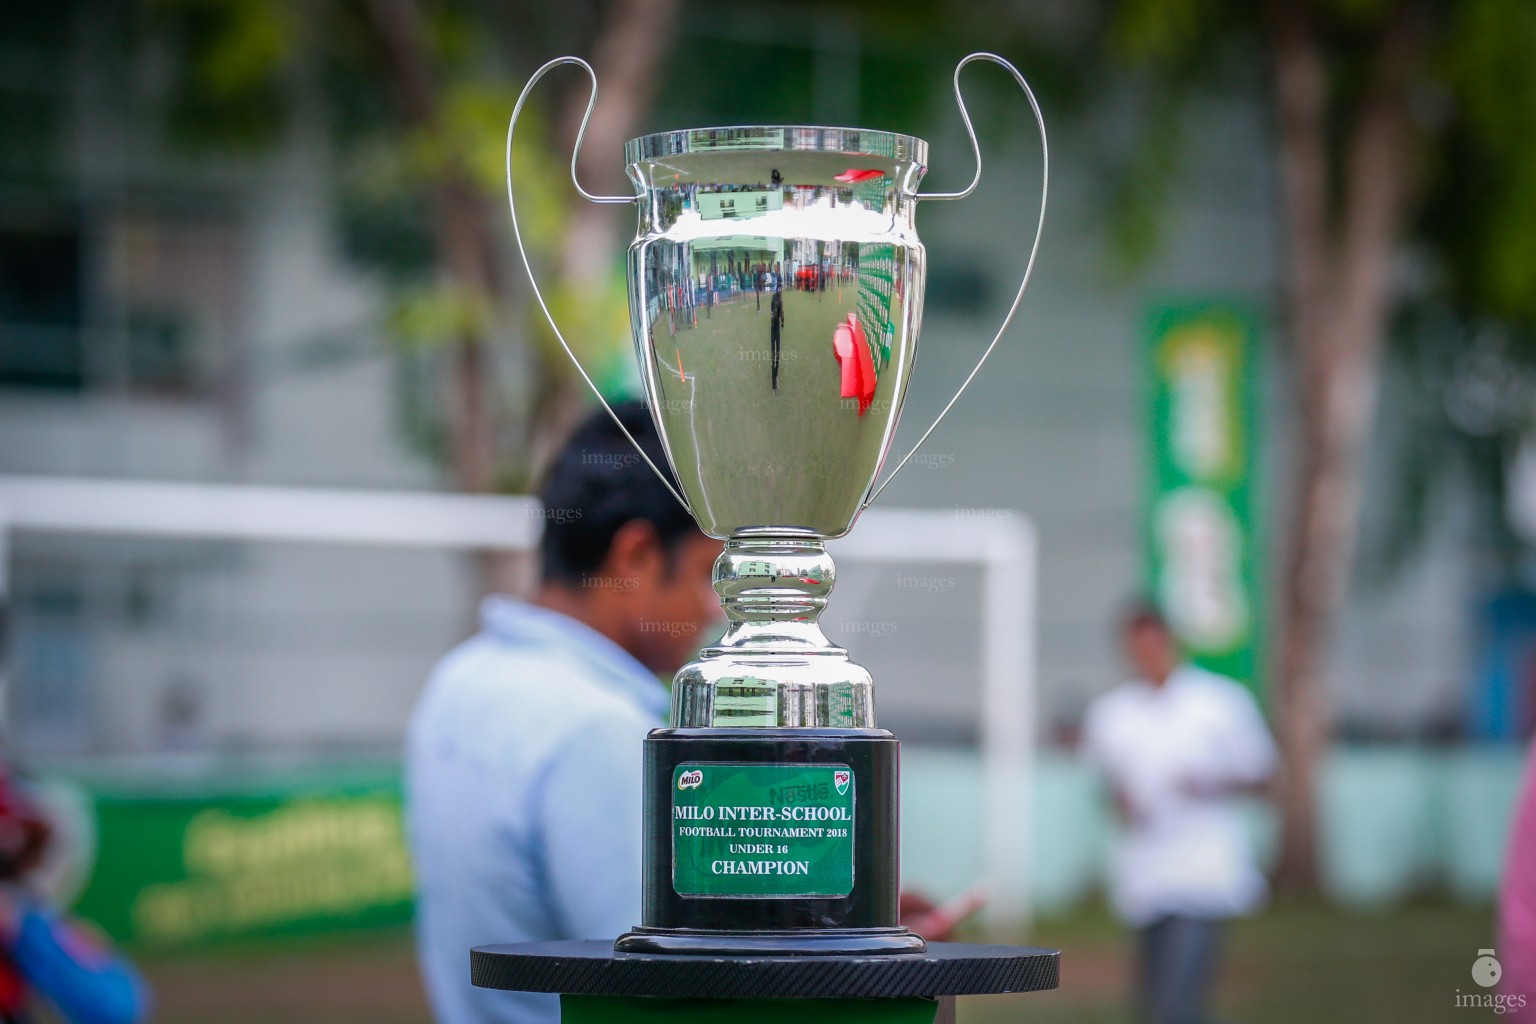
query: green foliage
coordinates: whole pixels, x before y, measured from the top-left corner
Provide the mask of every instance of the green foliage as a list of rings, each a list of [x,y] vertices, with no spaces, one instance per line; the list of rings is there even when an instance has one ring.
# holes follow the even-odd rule
[[[1113,49],[1124,59],[1139,64],[1159,64],[1167,66],[1184,64],[1208,42],[1221,8],[1220,0],[1126,0],[1119,4],[1110,27],[1110,37]]]
[[[294,55],[300,27],[297,11],[289,4],[260,0],[240,0],[219,4],[196,4],[190,10],[222,14],[215,32],[198,54],[196,71],[200,82],[216,99],[241,95],[273,79]]]
[[[137,9],[138,21],[132,28],[143,44],[162,49],[170,64],[170,83],[165,92],[167,134],[184,153],[257,153],[273,145],[285,127],[288,102],[282,77],[298,57],[302,38],[296,0],[151,0]]]
[[[1425,149],[1423,198],[1413,228],[1415,251],[1431,268],[1426,286],[1408,299],[1406,314],[1393,338],[1394,359],[1413,373],[1414,399],[1405,412],[1384,416],[1383,429],[1395,440],[1392,544],[1379,553],[1375,567],[1384,578],[1403,565],[1425,535],[1425,524],[1452,486],[1461,486],[1473,497],[1477,536],[1489,564],[1516,580],[1527,554],[1506,520],[1506,473],[1515,451],[1536,425],[1536,296],[1531,269],[1536,263],[1536,64],[1536,8],[1523,0],[1466,0],[1446,6],[1441,44],[1425,74],[1426,119],[1434,130]]]
[[[467,2],[424,4],[424,39],[442,108],[431,128],[410,125],[401,113],[395,72],[365,8],[353,0],[148,0],[139,12],[136,29],[141,51],[166,57],[169,81],[161,96],[169,140],[184,153],[221,155],[232,152],[260,156],[270,152],[298,122],[318,115],[330,134],[337,175],[336,207],[346,251],[363,266],[383,272],[391,281],[420,282],[436,274],[427,198],[432,185],[448,177],[463,177],[492,199],[501,193],[505,118],[515,98],[479,5]]]
[[[1104,0],[1060,13],[999,3],[939,5],[923,0],[836,0],[816,10],[815,26],[769,12],[733,20],[732,8],[687,4],[650,128],[682,124],[812,121],[826,61],[855,60],[859,123],[940,138],[958,131],[948,79],[955,60],[979,41],[1019,63],[1043,97],[1056,130],[1081,130],[1090,120],[1071,117],[1093,101],[1114,105],[1113,132],[1089,148],[1113,164],[1101,201],[1118,268],[1142,267],[1153,258],[1192,143],[1191,105],[1235,96],[1265,103],[1268,56],[1262,6],[1206,0]],[[218,155],[263,153],[280,141],[316,95],[334,148],[338,234],[350,259],[380,275],[395,295],[382,326],[399,346],[422,359],[468,328],[506,334],[510,318],[441,286],[431,185],[448,174],[468,181],[499,209],[506,116],[531,59],[580,43],[602,8],[581,4],[559,11],[454,0],[422,4],[442,114],[430,132],[406,126],[367,6],[357,0],[147,0],[133,9],[134,36],[162,65],[167,134],[188,151]],[[1430,53],[1416,73],[1414,122],[1424,141],[1416,169],[1421,198],[1409,240],[1430,271],[1415,301],[1458,326],[1439,343],[1453,350],[1473,325],[1499,324],[1512,365],[1536,363],[1536,289],[1528,285],[1536,258],[1536,4],[1526,0],[1424,0]],[[573,74],[528,111],[514,157],[524,235],[554,311],[583,356],[601,362],[628,332],[619,267],[601,285],[561,286],[551,256],[559,251],[572,206],[565,161],[546,113],[561,88],[584,87]],[[1348,136],[1353,108],[1370,77],[1367,53],[1385,21],[1408,0],[1314,0],[1327,52],[1335,166]],[[964,79],[985,149],[1018,137],[1021,123],[1013,85],[1002,75],[979,66]],[[550,368],[566,365],[535,306],[524,302],[515,325]],[[1404,460],[1443,464],[1428,445],[1414,441]],[[936,167],[934,188],[965,172]],[[1421,497],[1435,490],[1404,476],[1406,489]],[[1443,422],[1445,438],[1465,434]]]
[[[1165,211],[1170,205],[1173,189],[1184,166],[1182,158],[1188,142],[1183,115],[1187,92],[1178,82],[1158,83],[1147,90],[1142,100],[1138,134],[1113,182],[1106,203],[1113,270],[1125,276],[1148,264],[1160,247]]]
[[[1466,0],[1420,4],[1410,0],[1331,0],[1311,5],[1324,50],[1330,95],[1331,157],[1335,172],[1351,137],[1355,108],[1374,71],[1370,52],[1388,18],[1407,8],[1418,12],[1430,43],[1414,73],[1414,126],[1422,141],[1422,216],[1415,219],[1417,237],[1447,287],[1444,294],[1462,314],[1536,323],[1536,288],[1530,287],[1530,267],[1536,264],[1536,60],[1536,7],[1527,0]],[[1106,7],[1106,55],[1142,80],[1144,100],[1138,121],[1139,138],[1120,168],[1114,232],[1133,263],[1154,253],[1158,218],[1170,181],[1177,177],[1182,149],[1179,112],[1193,97],[1239,88],[1260,102],[1264,85],[1254,75],[1221,75],[1222,51],[1240,47],[1247,68],[1262,67],[1268,60],[1263,24],[1256,20],[1257,5],[1223,5],[1215,0],[1121,0]]]
[[[627,360],[633,360],[632,347],[628,344],[629,328],[628,296],[624,276],[615,272],[584,286],[561,282],[546,285],[544,292],[552,314],[568,343],[588,372],[599,385],[614,373],[613,360],[616,354]],[[576,373],[558,347],[558,342],[542,318],[535,337],[551,368],[572,376]]]
[[[1382,503],[1394,513],[1363,545],[1370,575],[1385,580],[1415,551],[1440,494],[1455,473],[1479,495],[1480,534],[1494,552],[1518,552],[1502,517],[1503,473],[1516,440],[1534,427],[1531,414],[1509,415],[1508,408],[1536,409],[1536,286],[1536,130],[1536,6],[1525,0],[1318,0],[1308,5],[1322,46],[1327,100],[1329,171],[1336,191],[1362,97],[1376,76],[1375,48],[1388,21],[1407,10],[1419,19],[1424,48],[1411,73],[1411,123],[1417,142],[1406,243],[1424,272],[1406,296],[1394,330],[1389,381],[1395,390],[1383,407],[1381,431],[1392,448],[1391,496]],[[1118,0],[1103,7],[1106,64],[1136,80],[1135,142],[1119,157],[1112,179],[1109,231],[1119,261],[1128,268],[1143,266],[1155,254],[1172,187],[1180,178],[1186,145],[1182,120],[1190,103],[1214,96],[1244,96],[1266,104],[1269,31],[1260,5],[1218,3],[1214,0]],[[1478,380],[1491,376],[1505,381],[1498,407],[1462,417],[1452,412],[1491,402]],[[1474,373],[1466,353],[1478,338]]]
[[[358,267],[376,274],[389,289],[377,331],[396,348],[402,428],[411,444],[435,462],[449,462],[447,409],[440,386],[433,382],[450,346],[470,338],[498,342],[524,332],[547,361],[554,343],[543,333],[514,330],[535,311],[529,303],[513,311],[451,283],[445,274],[436,217],[439,189],[446,184],[470,189],[484,200],[487,218],[503,207],[505,132],[521,76],[506,72],[510,37],[503,10],[471,0],[444,0],[420,4],[422,46],[436,106],[424,124],[403,101],[405,86],[381,27],[362,0],[148,0],[134,10],[133,52],[138,60],[163,66],[159,100],[167,140],[183,156],[259,160],[275,152],[292,131],[323,131],[332,178],[332,209],[341,250]],[[535,258],[560,250],[571,199],[539,109],[529,110],[516,156],[525,237]],[[600,310],[612,321],[613,301],[606,295],[600,302],[570,302],[576,327],[583,330]],[[503,222],[497,221],[491,236],[500,242]]]
[[[1446,134],[1447,144],[1437,160],[1441,174],[1429,199],[1428,236],[1454,256],[1443,265],[1455,305],[1470,314],[1482,313],[1519,323],[1536,325],[1536,292],[1531,269],[1536,266],[1536,81],[1536,6],[1525,0],[1464,0],[1453,8],[1452,28],[1439,63],[1440,77],[1453,98],[1457,115]]]
[[[408,349],[431,349],[466,338],[481,338],[494,322],[494,310],[483,297],[445,283],[396,291],[387,318],[390,333],[397,343]]]
[[[1124,97],[1132,123],[1127,146],[1111,154],[1105,207],[1113,271],[1124,277],[1147,265],[1159,249],[1174,189],[1186,168],[1184,160],[1192,142],[1186,129],[1188,107],[1202,98],[1233,94],[1258,96],[1261,88],[1252,57],[1259,43],[1249,5],[1222,4],[1216,0],[1124,0],[1107,8],[1098,57],[1090,71],[1126,88]]]
[[[444,91],[441,124],[435,133],[404,128],[389,121],[362,131],[363,117],[354,109],[344,129],[338,125],[339,151],[335,213],[346,254],[360,265],[381,272],[393,283],[415,284],[434,275],[438,265],[427,191],[440,176],[461,176],[486,197],[491,208],[498,208],[504,187],[504,144],[507,113],[515,102],[515,94],[499,84],[464,82],[451,84]],[[546,183],[553,171],[540,156],[542,129],[536,113],[525,115],[522,140],[515,155],[520,191],[532,193],[531,209],[519,211],[536,248],[555,247],[566,214],[563,204]]]

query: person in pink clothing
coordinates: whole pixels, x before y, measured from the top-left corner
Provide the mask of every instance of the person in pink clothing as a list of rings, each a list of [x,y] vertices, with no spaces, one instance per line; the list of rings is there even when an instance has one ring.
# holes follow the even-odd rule
[[[1514,1004],[1513,1012],[1504,1014],[1507,1020],[1536,1022],[1536,745],[1529,757],[1522,790],[1516,805],[1511,837],[1499,892],[1497,958],[1503,970],[1498,989],[1506,998],[1506,1004]]]

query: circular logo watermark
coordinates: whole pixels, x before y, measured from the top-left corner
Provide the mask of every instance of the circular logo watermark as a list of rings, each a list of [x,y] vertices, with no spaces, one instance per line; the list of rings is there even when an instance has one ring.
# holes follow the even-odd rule
[[[1502,967],[1495,955],[1495,949],[1480,949],[1471,969],[1471,976],[1476,983],[1485,988],[1490,988],[1498,983],[1502,975]]]
[[[1527,996],[1522,993],[1477,991],[1465,992],[1457,988],[1454,1005],[1458,1008],[1492,1009],[1497,1016],[1522,1010],[1527,1006]],[[1483,989],[1491,989],[1499,983],[1503,974],[1502,967],[1493,948],[1478,950],[1470,971],[1473,981]]]

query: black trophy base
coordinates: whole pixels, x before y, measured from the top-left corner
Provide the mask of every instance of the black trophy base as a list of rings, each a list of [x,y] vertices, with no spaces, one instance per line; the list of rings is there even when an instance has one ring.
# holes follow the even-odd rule
[[[695,999],[863,999],[1017,993],[1054,989],[1059,983],[1060,951],[1040,948],[935,942],[919,953],[892,957],[788,956],[645,956],[616,952],[607,940],[579,940],[481,946],[470,952],[471,984],[482,988],[611,997],[665,997]]]
[[[922,953],[927,943],[898,923],[898,743],[890,731],[875,729],[709,729],[654,729],[644,744],[644,822],[642,923],[614,944],[618,953],[698,955],[823,956]],[[723,891],[707,891],[720,880],[709,875],[720,861],[700,860],[689,832],[719,827],[722,845],[707,857],[754,857],[725,851],[757,849],[753,843],[796,843],[778,837],[809,821],[812,828],[846,826],[847,847],[813,841],[786,850],[809,850],[814,873],[783,882],[789,893],[747,894],[742,885],[722,884]],[[720,800],[760,805],[771,818],[725,819],[726,807],[704,799],[714,781],[740,775],[743,769],[766,776],[801,770],[801,778],[846,781],[852,792],[791,786],[736,789],[752,795]],[[832,818],[802,818],[803,807]]]

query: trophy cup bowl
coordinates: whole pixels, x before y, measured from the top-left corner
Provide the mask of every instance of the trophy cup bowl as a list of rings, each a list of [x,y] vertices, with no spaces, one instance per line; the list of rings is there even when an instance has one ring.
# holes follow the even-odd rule
[[[976,156],[976,178],[960,193],[919,193],[929,148],[922,139],[887,131],[809,126],[741,126],[656,133],[628,142],[624,156],[634,196],[593,196],[572,181],[589,201],[637,204],[638,230],[627,257],[632,332],[644,390],[677,486],[653,466],[706,533],[725,542],[713,576],[727,619],[725,634],[675,675],[669,727],[652,731],[645,742],[643,907],[641,924],[615,944],[621,952],[682,953],[870,954],[921,951],[925,942],[897,923],[897,742],[876,725],[871,675],[826,638],[817,622],[836,579],[824,542],[846,534],[875,494],[909,382],[921,321],[926,255],[914,223],[919,200],[963,198],[980,180],[980,152],[959,88],[959,70],[976,59],[998,63],[1022,86],[1046,140],[1038,104],[1016,68],[993,54],[972,54],[955,71],[955,95]],[[517,230],[511,173],[512,132],[529,91],[550,69],[570,62],[585,68],[594,83],[586,117],[596,103],[596,78],[588,64],[569,56],[545,64],[524,87],[508,133],[508,199]],[[920,446],[981,368],[1019,306],[1039,242],[1039,228],[1008,317]]]
[[[661,133],[633,140],[626,147],[627,172],[639,191],[639,235],[629,249],[630,308],[645,389],[680,486],[703,532],[720,539],[764,535],[829,539],[848,532],[889,448],[910,372],[920,319],[925,255],[914,225],[918,181],[926,169],[927,143],[890,132],[801,127],[738,127]],[[856,316],[871,358],[836,353],[833,334]],[[773,295],[781,299],[782,323],[773,315]],[[844,363],[874,379],[842,373]],[[780,336],[777,371],[771,341]]]

